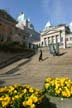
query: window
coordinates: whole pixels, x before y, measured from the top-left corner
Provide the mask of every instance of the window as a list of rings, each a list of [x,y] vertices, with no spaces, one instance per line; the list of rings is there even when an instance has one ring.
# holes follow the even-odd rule
[[[55,43],[56,43],[56,36],[53,36],[52,38],[52,42]]]
[[[72,37],[70,37],[70,40],[72,40]]]
[[[50,37],[48,37],[48,43],[50,43]]]
[[[42,42],[42,47],[43,45],[43,40]]]
[[[68,41],[68,38],[66,38],[66,41]]]
[[[58,37],[58,35],[55,36]]]
[[[63,37],[61,37],[61,43],[63,41]]]
[[[46,47],[46,38],[44,38],[44,41]]]

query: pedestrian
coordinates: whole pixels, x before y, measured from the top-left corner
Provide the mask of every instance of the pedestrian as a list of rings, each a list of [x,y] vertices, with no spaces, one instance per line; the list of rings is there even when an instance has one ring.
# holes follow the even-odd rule
[[[42,50],[40,49],[39,61],[42,60],[40,61],[44,60],[42,58]]]

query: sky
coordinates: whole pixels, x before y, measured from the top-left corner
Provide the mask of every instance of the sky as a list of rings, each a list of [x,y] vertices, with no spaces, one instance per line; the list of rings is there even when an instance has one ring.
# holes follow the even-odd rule
[[[20,13],[20,12],[24,12],[25,17],[30,19],[32,24],[34,25],[36,31],[40,31],[44,29],[44,27],[48,21],[50,21],[52,26],[55,26],[59,24],[70,24],[68,23],[72,22],[72,0],[0,0],[0,9],[5,9],[10,15],[16,19],[17,19],[17,18]]]

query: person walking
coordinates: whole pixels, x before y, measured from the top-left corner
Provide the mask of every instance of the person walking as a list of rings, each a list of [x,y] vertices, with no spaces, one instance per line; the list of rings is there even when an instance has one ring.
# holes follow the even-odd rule
[[[39,61],[42,61],[43,60],[42,55],[42,50],[40,49]]]

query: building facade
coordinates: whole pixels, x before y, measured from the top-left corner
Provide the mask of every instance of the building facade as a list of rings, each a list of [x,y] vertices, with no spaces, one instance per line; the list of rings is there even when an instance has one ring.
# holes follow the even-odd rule
[[[66,36],[66,46],[68,47],[72,47],[72,33],[67,35]]]
[[[3,42],[1,43],[11,41],[20,42],[18,43],[23,44],[24,43],[26,38],[29,34],[23,30],[20,29],[16,27],[16,22],[17,24],[16,20],[15,20],[4,10],[0,10],[0,43]]]
[[[68,37],[70,33],[70,31],[68,27],[65,25],[64,24],[54,27],[49,27],[44,30],[41,32],[40,41],[40,45],[43,46],[48,46],[50,44],[56,43],[54,44],[59,43],[59,47],[61,48],[65,48],[68,47],[68,43],[69,43],[67,40]]]
[[[23,12],[18,18],[18,21],[14,20],[5,10],[0,10],[0,43],[2,43],[10,41],[17,42],[21,44],[24,44],[25,43],[27,47],[29,47],[29,43],[33,43],[32,42],[39,39],[40,34],[39,33],[35,31],[33,24],[32,25],[29,19],[25,19],[24,16]]]
[[[40,40],[40,33],[39,33],[35,30],[33,25],[30,20],[31,19],[27,19],[24,14],[25,13],[21,12],[17,19],[18,24],[17,22],[16,27],[26,31],[28,34],[29,32],[29,35],[27,39],[28,46],[27,44],[28,47],[30,45],[28,44],[32,44],[36,45],[35,42]]]

